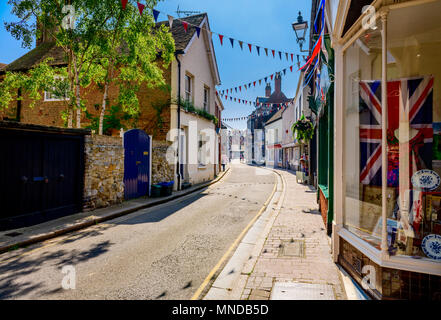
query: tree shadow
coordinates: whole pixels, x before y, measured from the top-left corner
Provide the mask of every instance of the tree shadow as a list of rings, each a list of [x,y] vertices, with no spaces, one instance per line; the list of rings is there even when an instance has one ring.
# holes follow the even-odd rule
[[[26,277],[43,269],[44,266],[48,264],[57,266],[60,270],[65,264],[75,265],[97,257],[107,252],[113,243],[109,241],[105,241],[93,245],[89,248],[84,250],[60,250],[53,252],[44,252],[34,257],[23,255],[12,258],[0,265],[0,299],[9,299],[23,296],[40,289],[39,295],[55,293],[59,291],[57,288],[48,290],[45,283],[36,279],[31,279],[21,282],[22,277]],[[61,281],[60,286],[61,289]]]

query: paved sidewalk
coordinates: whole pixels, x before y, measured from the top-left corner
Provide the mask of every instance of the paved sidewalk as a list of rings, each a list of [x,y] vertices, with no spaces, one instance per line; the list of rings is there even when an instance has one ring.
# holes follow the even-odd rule
[[[281,170],[275,170],[284,178],[286,191],[278,214],[264,242],[263,247],[252,269],[241,271],[249,274],[240,300],[255,300],[284,299],[283,294],[286,294],[286,299],[309,299],[316,299],[315,293],[324,294],[324,298],[337,299],[347,299],[343,283],[338,268],[332,259],[329,241],[322,218],[318,210],[315,190],[308,186],[296,183],[296,177],[293,173]]]
[[[221,179],[230,170],[229,165],[224,172],[220,172],[214,180],[195,185],[187,189],[179,191],[174,191],[171,196],[155,198],[144,197],[127,201],[120,204],[87,212],[82,212],[70,215],[36,225],[28,227],[4,231],[0,231],[0,254],[21,247],[23,247],[81,229],[134,212],[146,208],[161,204],[176,199],[205,188]]]

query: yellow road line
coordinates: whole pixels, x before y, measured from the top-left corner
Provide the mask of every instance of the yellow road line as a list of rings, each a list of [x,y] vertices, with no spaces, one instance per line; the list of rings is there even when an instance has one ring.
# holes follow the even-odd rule
[[[236,239],[216,265],[210,272],[203,282],[192,297],[191,300],[197,300],[202,292],[210,281],[213,276],[218,270],[231,253],[239,243],[251,227],[264,211],[274,195],[276,191],[277,187],[277,177],[276,182],[274,186],[273,190],[271,194],[262,207],[256,215],[250,222]]]

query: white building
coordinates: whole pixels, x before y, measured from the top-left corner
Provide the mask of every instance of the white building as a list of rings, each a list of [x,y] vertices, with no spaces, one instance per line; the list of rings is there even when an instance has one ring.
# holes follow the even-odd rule
[[[265,146],[266,150],[265,155],[266,166],[273,167],[282,167],[283,159],[282,144],[282,132],[283,128],[282,117],[282,113],[283,109],[279,109],[265,124]]]

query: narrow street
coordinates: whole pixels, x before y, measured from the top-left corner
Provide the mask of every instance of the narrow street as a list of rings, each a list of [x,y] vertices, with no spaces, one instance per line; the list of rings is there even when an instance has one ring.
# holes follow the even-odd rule
[[[275,183],[275,174],[268,170],[241,164],[232,164],[230,171],[221,181],[203,190],[159,206],[143,210],[76,232],[23,249],[12,251],[0,256],[0,299],[190,299],[199,286],[246,226],[254,217],[271,194]],[[61,284],[64,276],[62,268],[68,265],[74,266],[76,274],[76,289],[63,290]]]

